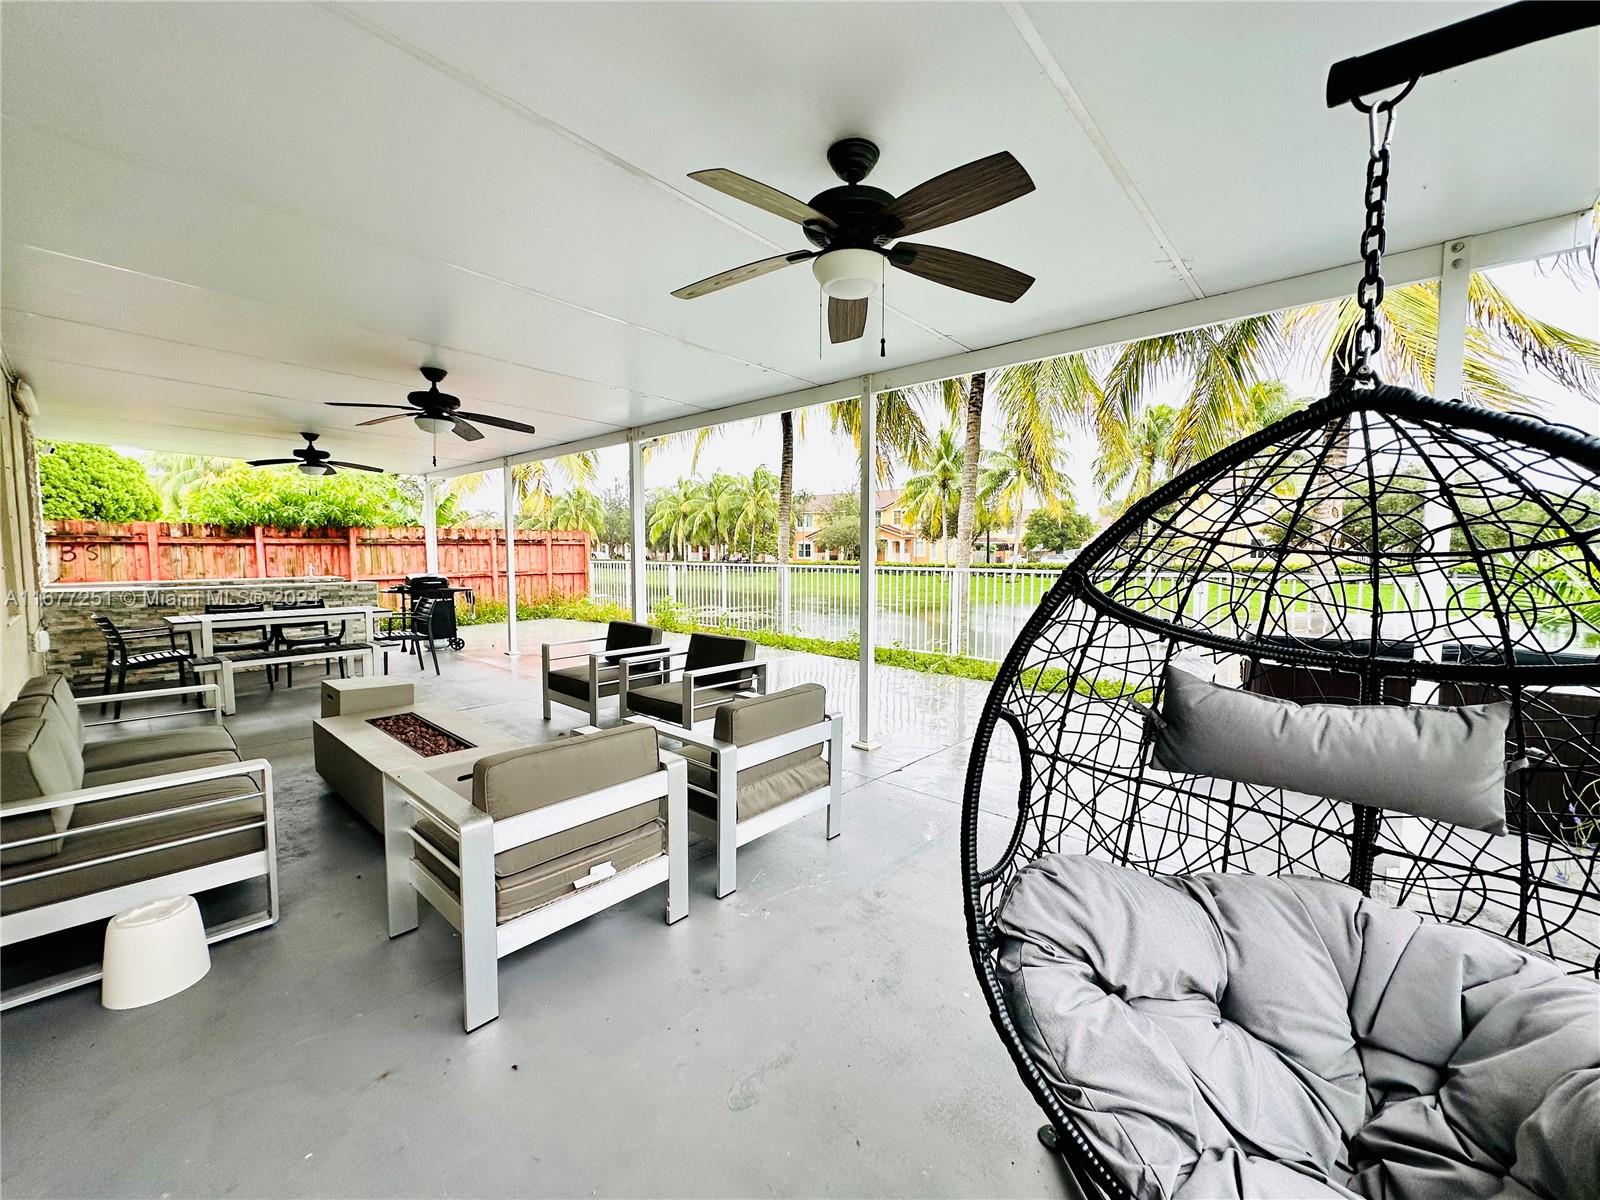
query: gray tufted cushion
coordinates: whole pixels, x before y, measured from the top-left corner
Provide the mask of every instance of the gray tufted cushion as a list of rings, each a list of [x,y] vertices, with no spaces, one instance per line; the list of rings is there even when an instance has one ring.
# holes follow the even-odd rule
[[[1600,1163],[1593,1136],[1600,1123],[1600,987],[1490,934],[1426,920],[1325,880],[1222,875],[1159,878],[1080,856],[1050,855],[1028,866],[1013,883],[999,915],[999,975],[1030,1058],[1128,1186],[1141,1198],[1362,1197],[1371,1200],[1530,1200],[1600,1195]]]

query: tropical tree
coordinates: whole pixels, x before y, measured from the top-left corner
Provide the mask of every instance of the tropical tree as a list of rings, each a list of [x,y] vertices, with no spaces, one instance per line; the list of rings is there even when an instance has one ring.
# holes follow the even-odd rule
[[[172,452],[145,452],[140,456],[152,477],[161,500],[164,513],[176,517],[192,494],[209,486],[228,471],[238,465],[237,460],[213,456]]]
[[[775,475],[766,466],[758,466],[753,472],[747,485],[743,488],[737,510],[734,515],[733,537],[740,545],[747,546],[748,557],[754,561],[760,534],[777,520],[779,508],[780,477]]]
[[[1056,513],[1043,508],[1034,510],[1026,520],[1023,536],[1027,547],[1031,550],[1036,548],[1055,553],[1062,553],[1079,548],[1095,535],[1097,527],[1093,518],[1078,511],[1069,501]]]
[[[686,551],[694,527],[701,485],[693,479],[679,479],[672,487],[658,494],[652,501],[648,518],[648,535],[653,542],[665,546],[669,553],[682,557]]]
[[[417,522],[418,512],[392,476],[343,471],[333,476],[307,475],[294,468],[253,468],[241,463],[219,477],[209,488],[191,493],[181,514],[183,519],[238,530],[259,525],[281,529],[344,528],[411,525]]]
[[[43,515],[46,519],[91,520],[118,522],[155,520],[161,516],[162,504],[140,461],[102,445],[70,442],[43,442],[39,459],[39,478]]]
[[[1142,408],[1122,437],[1108,450],[1102,447],[1101,479],[1110,493],[1124,495],[1124,505],[1146,495],[1167,481],[1173,475],[1175,432],[1182,414],[1169,405],[1154,405]]]
[[[711,479],[697,489],[692,507],[691,543],[708,547],[714,559],[722,559],[727,543],[733,538],[737,511],[741,506],[746,481],[725,472],[717,472]]]
[[[901,499],[926,538],[940,538],[942,562],[949,563],[949,539],[956,526],[961,500],[963,469],[963,452],[962,439],[955,424],[940,429],[927,453],[917,464],[919,471],[907,480]]]
[[[586,487],[576,486],[559,495],[553,500],[545,514],[541,528],[587,532],[596,543],[602,539],[605,529],[605,511],[600,497]]]
[[[558,481],[564,481],[568,487],[591,487],[595,481],[598,468],[596,453],[591,450],[555,458],[515,464],[511,466],[514,507],[527,518],[537,520],[542,518],[555,494]],[[445,487],[449,494],[463,499],[480,489],[488,480],[490,472],[471,472],[453,477]]]
[[[1105,366],[1101,403],[1084,413],[1099,435],[1103,480],[1109,464],[1129,461],[1134,453],[1127,443],[1139,423],[1147,392],[1161,384],[1187,383],[1188,392],[1173,420],[1169,461],[1173,470],[1183,469],[1259,425],[1263,415],[1259,386],[1274,378],[1289,361],[1307,356],[1328,374],[1330,387],[1337,386],[1350,368],[1354,330],[1361,313],[1353,298],[1128,343],[1112,352]],[[1479,272],[1469,280],[1463,400],[1495,408],[1537,411],[1540,403],[1525,390],[1529,374],[1542,375],[1595,402],[1600,402],[1600,343],[1538,319],[1515,304],[1492,280]],[[1438,325],[1438,282],[1426,281],[1387,289],[1378,312],[1384,343],[1376,369],[1386,381],[1433,391]],[[1337,428],[1326,464],[1335,470],[1347,460],[1347,440]],[[1326,530],[1338,527],[1337,513],[1318,521]]]

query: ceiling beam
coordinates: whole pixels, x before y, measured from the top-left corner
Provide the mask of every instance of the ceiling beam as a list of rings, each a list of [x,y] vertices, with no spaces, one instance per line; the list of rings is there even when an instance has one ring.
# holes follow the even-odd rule
[[[1181,331],[1325,301],[1352,293],[1363,264],[1356,262],[1321,271],[884,371],[872,377],[879,390],[887,391]],[[1475,270],[1543,258],[1592,245],[1591,214],[1586,210],[1471,236]],[[643,439],[653,439],[711,425],[745,420],[855,397],[859,392],[859,375],[836,382],[765,397],[638,427],[636,434]],[[1442,243],[1434,243],[1388,256],[1384,261],[1384,279],[1391,288],[1440,276]],[[510,455],[512,463],[535,461],[627,443],[631,431],[620,431]],[[499,467],[503,458],[498,457],[436,473],[446,477]]]

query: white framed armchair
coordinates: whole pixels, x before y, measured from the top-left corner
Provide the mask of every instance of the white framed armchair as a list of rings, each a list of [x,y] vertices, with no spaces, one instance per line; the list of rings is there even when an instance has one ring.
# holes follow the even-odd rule
[[[618,714],[624,719],[636,714],[688,728],[709,718],[721,704],[767,692],[768,663],[754,660],[755,641],[719,634],[693,633],[685,650],[661,651],[643,660],[622,662]]]
[[[737,889],[737,848],[824,807],[828,810],[826,837],[831,840],[842,832],[842,716],[825,711],[826,692],[819,684],[804,684],[780,692],[730,701],[717,708],[709,734],[644,716],[631,716],[628,722],[653,728],[688,761],[688,803],[691,829],[715,840],[717,847],[717,896],[722,899]]]
[[[548,721],[552,716],[552,705],[557,703],[579,709],[587,714],[591,725],[600,725],[600,700],[619,695],[621,664],[624,660],[649,661],[641,658],[654,649],[661,652],[662,629],[627,621],[610,621],[605,636],[541,644],[541,677],[543,693],[543,718]]]
[[[602,731],[587,727],[555,741],[484,756],[466,776],[460,768],[402,770],[384,781],[389,937],[397,937],[418,927],[420,896],[461,934],[465,1028],[468,1033],[499,1016],[498,959],[665,881],[667,925],[688,914],[686,764],[678,755],[660,753],[653,729],[623,726]]]

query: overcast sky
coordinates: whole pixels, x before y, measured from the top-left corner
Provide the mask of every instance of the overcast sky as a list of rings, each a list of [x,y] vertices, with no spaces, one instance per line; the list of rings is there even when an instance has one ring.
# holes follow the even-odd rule
[[[760,422],[741,422],[723,426],[704,447],[697,466],[691,466],[691,448],[681,444],[657,445],[646,468],[646,487],[664,486],[692,473],[704,478],[718,470],[747,475],[758,462],[778,470],[781,438],[776,416]],[[1591,338],[1600,338],[1600,289],[1591,277],[1580,287],[1566,276],[1531,263],[1496,269],[1489,274],[1521,307],[1542,319]],[[796,491],[831,492],[855,488],[857,469],[853,453],[845,452],[846,443],[830,434],[825,409],[810,409],[803,435],[796,438],[795,481]],[[1536,376],[1525,390],[1546,402],[1545,416],[1600,434],[1600,411],[1590,402]],[[1079,501],[1093,503],[1091,439],[1079,436],[1069,445],[1069,472]],[[1325,376],[1312,363],[1297,364],[1284,380],[1296,396],[1315,397],[1325,393]],[[600,487],[626,482],[625,447],[600,451]],[[1181,403],[1183,388],[1175,384],[1168,394],[1158,395],[1154,402]],[[497,493],[490,489],[472,507],[497,509]],[[997,430],[986,420],[985,449],[998,443]],[[931,430],[945,420],[941,410],[925,414]]]

